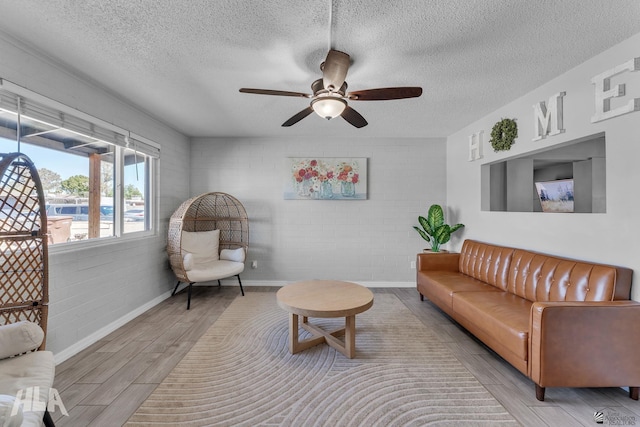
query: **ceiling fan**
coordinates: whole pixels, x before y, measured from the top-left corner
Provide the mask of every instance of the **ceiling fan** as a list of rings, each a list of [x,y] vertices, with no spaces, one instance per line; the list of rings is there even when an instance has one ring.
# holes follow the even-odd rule
[[[291,126],[314,112],[323,118],[330,119],[340,116],[357,128],[362,128],[368,124],[364,117],[348,105],[347,101],[371,101],[403,99],[418,97],[422,94],[422,87],[393,87],[363,90],[351,92],[347,92],[347,84],[345,80],[350,63],[350,56],[343,52],[330,49],[325,60],[321,65],[322,77],[311,84],[312,94],[298,92],[262,89],[241,88],[239,92],[256,94],[310,98],[311,102],[310,106],[296,114],[282,124],[283,128]]]

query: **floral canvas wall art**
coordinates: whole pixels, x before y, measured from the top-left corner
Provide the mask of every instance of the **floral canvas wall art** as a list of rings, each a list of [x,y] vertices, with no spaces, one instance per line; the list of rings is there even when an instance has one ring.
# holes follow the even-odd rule
[[[345,158],[311,157],[303,158],[286,158],[286,173],[285,180],[284,199],[319,200],[362,200],[367,198],[367,158]]]

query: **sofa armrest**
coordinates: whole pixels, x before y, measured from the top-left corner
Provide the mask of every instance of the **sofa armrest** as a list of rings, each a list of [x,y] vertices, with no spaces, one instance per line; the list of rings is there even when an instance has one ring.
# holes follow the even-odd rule
[[[417,256],[417,266],[416,264],[417,271],[450,271],[459,272],[459,261],[460,253],[419,253]]]
[[[536,302],[532,305],[530,317],[529,366],[529,376],[540,387],[556,386],[563,387],[605,387],[640,386],[640,365],[637,361],[637,356],[640,349],[640,303],[633,301],[611,301],[609,302]]]

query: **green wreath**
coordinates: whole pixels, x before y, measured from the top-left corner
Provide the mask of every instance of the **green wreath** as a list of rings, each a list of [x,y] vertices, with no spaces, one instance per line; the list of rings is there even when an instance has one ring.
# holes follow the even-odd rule
[[[495,124],[492,129],[490,141],[491,145],[496,152],[498,151],[509,150],[514,142],[518,135],[517,124],[514,119],[509,119],[505,118]]]

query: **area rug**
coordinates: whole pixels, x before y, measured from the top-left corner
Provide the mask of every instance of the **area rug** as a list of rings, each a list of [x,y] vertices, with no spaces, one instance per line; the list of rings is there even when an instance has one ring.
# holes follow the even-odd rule
[[[238,296],[128,421],[127,426],[158,425],[203,426],[368,426],[467,425],[518,425],[515,420],[435,336],[427,326],[423,325],[397,297],[391,294],[375,294],[374,307],[356,317],[356,357],[350,360],[324,343],[294,355],[288,353],[288,314],[277,306],[275,293],[248,293],[244,297]],[[338,326],[345,319],[311,319],[312,323],[328,328]]]

